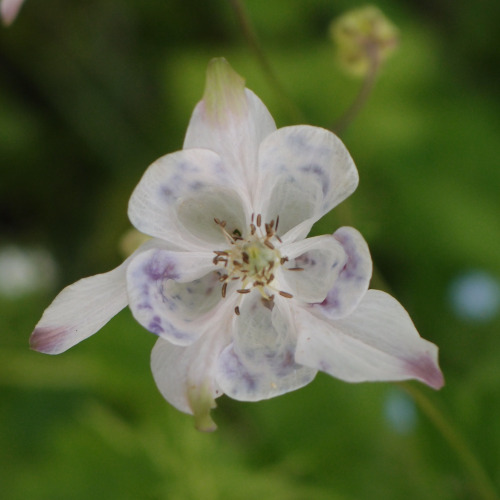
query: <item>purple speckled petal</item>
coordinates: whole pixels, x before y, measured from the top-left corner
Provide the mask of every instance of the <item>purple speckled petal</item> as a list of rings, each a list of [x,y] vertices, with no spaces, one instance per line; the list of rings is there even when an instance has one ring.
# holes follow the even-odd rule
[[[343,143],[332,133],[322,128],[302,125],[282,128],[269,135],[262,143],[259,152],[259,179],[256,212],[261,212],[266,222],[279,216],[279,226],[278,231],[284,242],[297,240],[305,237],[314,223],[352,193],[358,185],[358,174],[353,161]],[[296,226],[300,227],[287,235],[288,231],[293,230]]]
[[[346,255],[342,246],[332,235],[323,235],[296,242],[281,248],[281,254],[289,259],[278,271],[279,288],[292,294],[296,300],[310,303],[324,300],[328,292],[332,287],[339,274],[343,268],[346,261]]]
[[[368,246],[361,234],[356,229],[349,227],[342,227],[335,232],[333,236],[342,246],[347,257],[345,264],[334,284],[323,302],[313,306],[331,319],[338,319],[348,315],[356,308],[368,289],[372,273],[372,262]]]
[[[435,389],[442,388],[444,380],[438,364],[438,350],[436,346],[420,337],[405,309],[391,296],[381,291],[369,290],[364,296],[358,307],[348,316],[339,320],[331,320],[302,308],[296,311],[296,319],[299,332],[296,355],[297,362],[326,372],[333,376],[349,382],[378,381],[393,381],[416,379]]]
[[[221,299],[221,283],[212,263],[213,253],[176,252],[159,250],[151,250],[140,255],[131,262],[127,271],[127,285],[130,308],[136,320],[148,330],[177,345],[188,345],[194,342],[204,331],[200,323],[204,317]]]
[[[148,168],[130,198],[128,215],[133,225],[143,233],[163,239],[180,250],[197,251],[212,249],[226,242],[219,226],[214,222],[214,218],[225,220],[229,231],[236,229],[242,230],[246,224],[247,214],[250,210],[245,208],[248,204],[242,199],[240,186],[233,182],[219,155],[212,151],[204,149],[190,149],[169,154],[159,159]]]
[[[276,129],[274,121],[266,107],[258,97],[244,86],[244,79],[234,71],[225,59],[219,58],[211,61],[208,67],[205,92],[202,101],[198,103],[191,117],[184,143],[184,149],[193,148],[206,148],[217,152],[223,159],[225,164],[231,167],[229,174],[239,179],[241,186],[241,192],[252,193],[255,186],[255,182],[258,148],[263,139]]]
[[[30,345],[32,349],[49,354],[59,354],[94,334],[122,309],[127,305],[128,301],[126,286],[126,269],[132,259],[151,248],[163,243],[153,240],[149,240],[117,268],[109,272],[82,279],[75,283],[64,288],[45,311],[30,338]]]
[[[295,344],[295,333],[289,307],[285,300],[275,299],[274,305],[264,304],[259,293],[254,291],[244,299],[240,307],[241,314],[234,319],[236,328],[232,342],[222,353],[218,361],[217,381],[224,392],[232,398],[247,401],[254,401],[271,398],[299,388],[309,383],[315,376],[317,370],[298,365],[294,360]]]

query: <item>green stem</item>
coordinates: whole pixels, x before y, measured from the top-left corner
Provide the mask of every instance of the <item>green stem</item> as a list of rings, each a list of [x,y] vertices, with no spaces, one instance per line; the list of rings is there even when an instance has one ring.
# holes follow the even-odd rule
[[[499,500],[499,496],[496,492],[492,482],[483,467],[469,447],[465,440],[442,413],[427,396],[416,387],[407,383],[400,383],[399,385],[410,394],[422,412],[427,416],[451,447],[457,454],[476,486],[478,494],[485,500]]]
[[[256,57],[271,87],[275,92],[278,98],[286,108],[291,119],[296,122],[304,122],[304,118],[303,114],[300,110],[290,98],[273,70],[269,61],[259,42],[258,38],[244,5],[243,1],[239,0],[228,0],[233,9],[240,25],[245,39]]]
[[[372,58],[372,62],[361,87],[359,92],[352,103],[344,112],[338,120],[332,125],[331,130],[339,136],[352,123],[366,103],[374,88],[380,68],[378,58],[375,53]]]

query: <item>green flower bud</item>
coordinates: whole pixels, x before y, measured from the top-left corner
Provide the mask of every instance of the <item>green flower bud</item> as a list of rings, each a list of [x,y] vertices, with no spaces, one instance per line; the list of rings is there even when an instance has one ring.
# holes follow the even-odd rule
[[[397,48],[399,40],[399,31],[376,6],[366,6],[361,8],[350,10],[332,22],[330,26],[330,36],[337,47],[337,56],[342,66],[351,74],[362,77],[380,66]]]

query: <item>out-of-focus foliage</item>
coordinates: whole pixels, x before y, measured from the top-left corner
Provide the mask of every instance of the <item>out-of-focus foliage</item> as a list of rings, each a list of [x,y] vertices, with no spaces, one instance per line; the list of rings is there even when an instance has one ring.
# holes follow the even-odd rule
[[[31,330],[60,287],[79,278],[110,269],[120,261],[119,240],[129,226],[126,215],[127,199],[149,162],[180,147],[191,110],[202,94],[206,64],[211,57],[224,55],[271,110],[280,127],[291,123],[287,110],[271,88],[244,40],[228,2],[218,1],[28,0],[15,24],[0,33],[0,245],[48,248],[58,263],[60,280],[49,292],[0,299],[0,491],[5,499],[257,499],[475,499],[477,493],[456,456],[422,414],[413,415],[411,402],[391,384],[350,385],[321,375],[305,389],[262,403],[239,403],[222,398],[214,415],[220,429],[210,436],[195,432],[191,418],[175,411],[159,396],[149,371],[149,353],[155,339],[123,312],[94,337],[60,356],[51,357],[28,351],[27,342]],[[421,388],[449,416],[477,454],[496,485],[500,488],[500,320],[498,312],[481,321],[453,313],[450,289],[460,276],[476,270],[500,280],[499,168],[498,151],[500,100],[498,96],[500,3],[383,0],[377,4],[401,31],[400,48],[386,66],[366,107],[343,137],[360,170],[361,184],[354,196],[315,227],[317,233],[331,232],[341,224],[354,224],[367,237],[376,263],[393,292],[411,313],[421,334],[441,347],[441,365],[448,383],[438,394]],[[253,0],[246,5],[277,76],[311,125],[330,126],[354,98],[360,85],[337,67],[327,32],[330,21],[345,10],[363,4],[345,0]]]

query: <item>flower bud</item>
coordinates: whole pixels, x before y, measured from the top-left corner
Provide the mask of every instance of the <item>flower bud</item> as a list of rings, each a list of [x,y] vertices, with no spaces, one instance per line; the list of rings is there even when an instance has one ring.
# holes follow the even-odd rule
[[[357,76],[366,76],[369,72],[377,69],[396,49],[399,41],[399,31],[376,6],[366,6],[361,8],[350,10],[332,22],[330,26],[330,36],[337,47],[337,56],[342,66],[350,73]]]

